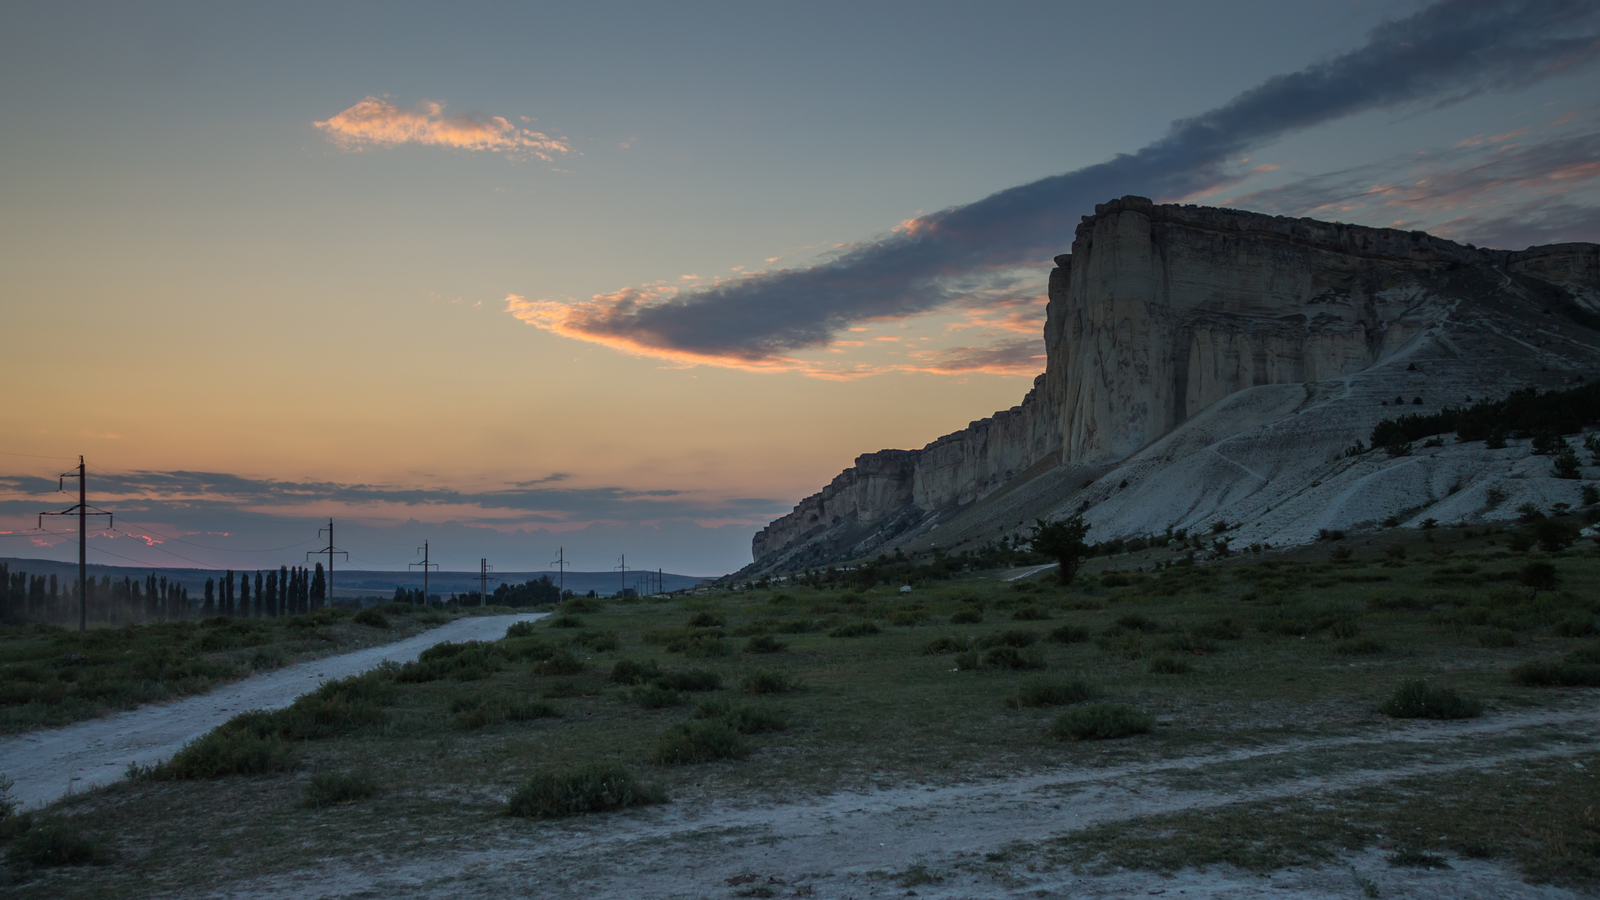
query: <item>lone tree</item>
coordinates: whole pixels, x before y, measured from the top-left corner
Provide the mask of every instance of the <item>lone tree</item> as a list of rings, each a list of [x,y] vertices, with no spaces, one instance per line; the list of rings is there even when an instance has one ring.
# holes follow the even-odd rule
[[[1067,519],[1053,522],[1038,519],[1030,537],[1033,550],[1057,560],[1059,567],[1059,576],[1062,584],[1070,584],[1081,564],[1083,558],[1089,554],[1089,547],[1083,542],[1089,528],[1080,515],[1075,515]]]

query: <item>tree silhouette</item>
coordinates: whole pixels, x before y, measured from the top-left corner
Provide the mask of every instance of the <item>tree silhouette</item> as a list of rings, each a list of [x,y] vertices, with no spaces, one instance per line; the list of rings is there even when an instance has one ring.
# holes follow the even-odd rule
[[[1057,561],[1059,578],[1062,584],[1070,584],[1089,549],[1084,540],[1089,530],[1081,515],[1075,515],[1067,519],[1048,523],[1042,519],[1037,520],[1030,536],[1033,550]]]

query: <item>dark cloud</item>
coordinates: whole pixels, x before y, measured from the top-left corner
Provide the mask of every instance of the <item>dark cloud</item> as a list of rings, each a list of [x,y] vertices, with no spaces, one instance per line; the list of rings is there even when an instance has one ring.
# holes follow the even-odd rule
[[[1374,27],[1363,47],[1293,73],[1275,76],[1214,110],[1174,123],[1167,136],[1139,150],[1093,166],[1023,185],[912,221],[881,240],[848,247],[822,265],[749,277],[689,293],[661,295],[631,289],[589,302],[524,304],[517,315],[552,331],[647,354],[732,365],[761,363],[800,349],[823,345],[850,323],[866,319],[904,317],[939,307],[965,295],[958,281],[1024,264],[1042,264],[1069,245],[1079,216],[1098,202],[1125,194],[1178,198],[1234,178],[1228,162],[1248,149],[1302,129],[1361,112],[1418,103],[1443,106],[1485,91],[1517,89],[1592,62],[1600,50],[1600,7],[1589,0],[1524,0],[1517,2],[1446,0],[1407,18]]]

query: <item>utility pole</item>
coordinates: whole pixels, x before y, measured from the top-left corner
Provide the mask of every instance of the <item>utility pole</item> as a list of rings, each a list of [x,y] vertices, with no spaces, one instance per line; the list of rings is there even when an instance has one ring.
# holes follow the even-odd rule
[[[86,555],[86,516],[91,515],[105,515],[109,518],[108,527],[114,526],[114,518],[113,514],[95,509],[91,512],[86,502],[86,468],[82,454],[76,473],[63,473],[58,480],[58,490],[64,490],[64,478],[73,476],[79,480],[79,501],[77,505],[64,510],[40,513],[38,526],[42,531],[42,517],[47,516],[77,515],[79,536],[79,566],[80,632],[86,632],[87,582]]]
[[[333,601],[333,558],[336,553],[345,555],[348,561],[348,553],[335,548],[333,540],[334,519],[330,518],[327,527],[318,531],[318,538],[326,531],[328,538],[328,546],[318,551],[308,551],[306,555],[309,560],[310,556],[327,554],[328,558],[326,592],[326,601],[330,606]]]
[[[621,569],[621,579],[622,591],[626,592],[626,575],[627,569],[625,561],[625,554],[620,555],[620,563],[619,567],[613,567]],[[619,592],[619,597],[623,596]]]
[[[415,566],[421,566],[424,574],[424,587],[422,600],[423,605],[427,605],[429,596],[429,573],[430,569],[438,569],[440,565],[429,562],[429,544],[425,541],[424,545],[417,550],[425,556],[423,562],[419,563],[409,563],[408,568]]]
[[[664,580],[663,569],[658,568],[657,573],[657,583],[656,594],[664,593]]]
[[[492,570],[492,566],[488,565],[486,558],[480,558],[480,606],[486,606],[487,594],[486,588],[487,580],[487,574]]]
[[[550,563],[558,566],[558,590],[564,595],[564,569],[566,564],[564,560],[564,546],[558,549],[558,560]]]

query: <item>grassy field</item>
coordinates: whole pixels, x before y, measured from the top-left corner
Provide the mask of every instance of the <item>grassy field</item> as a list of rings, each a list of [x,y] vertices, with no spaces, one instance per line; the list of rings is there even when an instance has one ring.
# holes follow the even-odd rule
[[[0,735],[73,722],[140,705],[208,691],[215,685],[296,662],[397,640],[451,620],[456,614],[398,604],[359,616],[337,607],[282,619],[235,619],[220,617],[202,621],[167,622],[79,631],[48,625],[0,626]]]
[[[1380,711],[1409,682],[1399,715],[1462,716],[1593,703],[1583,685],[1600,684],[1600,557],[1593,548],[1512,550],[1515,535],[1440,529],[1422,533],[1393,531],[1279,553],[1241,554],[1211,564],[1150,567],[1178,560],[1168,549],[1094,560],[1068,589],[1045,575],[1010,584],[989,576],[857,592],[781,588],[667,601],[573,601],[556,616],[488,645],[443,645],[419,661],[327,687],[283,713],[240,717],[160,770],[58,804],[6,830],[16,896],[100,896],[176,892],[299,868],[314,859],[443,854],[531,827],[506,810],[580,810],[603,782],[617,804],[728,799],[759,806],[869,787],[950,785],[1043,769],[1105,768],[1365,733],[1394,719]],[[1217,816],[1166,816],[1107,826],[1015,852],[1051,865],[1169,869],[1223,862],[1267,869],[1329,858],[1341,849],[1378,845],[1415,853],[1404,835],[1432,833],[1426,846],[1508,855],[1531,877],[1600,885],[1593,759],[1589,769],[1542,763],[1502,776],[1475,775],[1338,793],[1331,802],[1282,799],[1227,808],[1233,838],[1217,841]],[[1221,764],[1163,776],[1169,789],[1270,780],[1276,762]],[[35,866],[27,836],[55,826],[83,838],[85,866]],[[1339,771],[1405,762],[1403,747],[1295,756],[1295,769]],[[596,761],[615,765],[561,782],[562,772]]]

